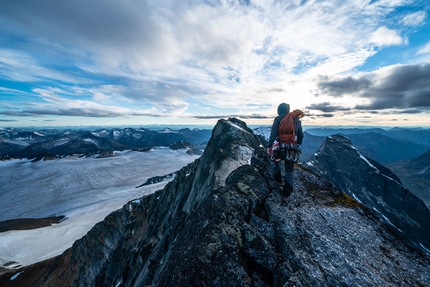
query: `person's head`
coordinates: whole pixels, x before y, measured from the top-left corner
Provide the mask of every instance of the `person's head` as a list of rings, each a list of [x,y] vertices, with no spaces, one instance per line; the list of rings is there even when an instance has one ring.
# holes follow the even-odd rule
[[[283,103],[282,103],[278,106],[277,113],[278,111],[278,115],[282,115],[287,114],[290,112],[290,108],[289,104]]]

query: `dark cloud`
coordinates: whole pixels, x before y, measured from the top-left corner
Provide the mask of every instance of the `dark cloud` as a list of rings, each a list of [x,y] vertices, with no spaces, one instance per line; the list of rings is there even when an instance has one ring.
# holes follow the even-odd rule
[[[384,68],[377,72],[370,73],[360,78],[345,77],[344,79],[340,79],[331,80],[327,77],[320,77],[318,85],[320,91],[326,95],[336,97],[348,95],[352,95],[370,99],[370,103],[358,105],[354,108],[361,110],[407,109],[420,108],[430,108],[430,63],[422,65],[401,65]]]
[[[0,119],[0,122],[14,122],[17,120],[12,120]]]
[[[327,77],[320,77],[318,81],[318,89],[323,93],[335,97],[340,97],[344,95],[349,94],[355,93],[369,88],[373,84],[370,80],[366,78],[356,78],[348,77],[341,79],[331,80]]]
[[[415,109],[411,110],[404,110],[399,112],[399,113],[404,114],[415,114],[422,113],[423,111]]]
[[[3,0],[0,4],[0,16],[3,20],[3,27],[13,27],[20,30],[15,32],[36,35],[50,41],[58,41],[64,44],[72,44],[85,45],[87,49],[104,47],[129,49],[137,53],[145,53],[144,47],[161,48],[160,28],[151,17],[151,10],[146,1],[108,1],[100,0],[88,1],[80,0],[63,2],[54,0],[47,0],[39,2],[28,0],[19,1]],[[141,50],[133,50],[139,48]]]
[[[69,116],[92,117],[113,117],[136,116],[140,116],[161,117],[166,115],[164,115],[149,113],[132,112],[128,113],[120,113],[113,111],[105,109],[86,108],[78,109],[75,108],[71,109],[37,109],[33,110],[13,111],[6,111],[0,112],[0,114],[11,116],[23,117],[40,116],[44,116],[48,115],[53,116]]]
[[[199,115],[193,116],[193,118],[200,119],[213,119],[228,118],[232,118],[251,119],[272,119],[273,117],[266,116],[257,114],[247,115],[240,115],[234,114],[231,114],[227,115]]]
[[[312,104],[306,107],[307,109],[314,110],[318,110],[327,113],[338,111],[347,111],[351,109],[339,106],[334,106],[332,105],[328,102],[324,102],[322,103]]]
[[[334,117],[334,114],[328,113],[323,114],[319,114],[307,113],[306,116],[307,117],[313,118],[318,117]]]

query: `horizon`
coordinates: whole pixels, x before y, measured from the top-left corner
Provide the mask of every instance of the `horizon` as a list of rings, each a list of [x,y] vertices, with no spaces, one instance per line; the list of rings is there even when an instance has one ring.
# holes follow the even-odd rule
[[[80,129],[85,130],[108,129],[145,128],[143,129],[156,130],[168,128],[174,130],[178,130],[188,128],[193,129],[195,128],[203,130],[212,130],[216,125],[202,124],[191,124],[187,125],[183,124],[140,124],[138,125],[87,125],[75,126],[71,125],[67,126],[0,126],[0,130],[11,129],[34,130],[53,129],[57,129],[61,130],[66,129],[78,130]],[[382,129],[384,130],[401,129],[426,130],[430,130],[430,126],[370,126],[358,125],[354,126],[336,125],[312,125],[310,126],[302,125],[303,131],[314,129]],[[256,129],[262,127],[271,127],[271,124],[267,125],[246,125],[252,129]]]
[[[304,125],[333,126],[375,126],[426,127],[430,125],[430,26],[428,0],[376,1],[372,0],[324,1],[298,1],[294,2],[249,0],[223,1],[168,1],[160,2],[126,0],[119,2],[96,0],[89,2],[81,0],[68,2],[49,0],[43,2],[0,0],[0,127],[15,126],[75,126],[180,124],[215,125],[219,118],[237,117],[251,125],[271,125],[279,103],[288,102],[292,108],[305,111]]]

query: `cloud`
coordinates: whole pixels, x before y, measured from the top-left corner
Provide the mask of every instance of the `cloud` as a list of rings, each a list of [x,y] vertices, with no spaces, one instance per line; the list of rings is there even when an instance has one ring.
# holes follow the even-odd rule
[[[135,111],[125,110],[117,111],[113,108],[109,109],[95,108],[77,108],[61,109],[48,108],[46,109],[33,109],[17,111],[6,111],[0,112],[0,114],[11,116],[20,117],[43,116],[66,116],[93,117],[95,118],[100,117],[111,117],[115,118],[120,117],[148,116],[153,117],[157,117],[166,116],[158,114],[142,111]]]
[[[25,92],[16,89],[12,89],[3,87],[0,87],[0,93],[11,94],[18,94],[23,93]]]
[[[312,118],[316,117],[325,118],[329,118],[334,117],[334,114],[330,113],[318,114],[309,113],[305,116],[308,117]]]
[[[414,109],[408,110],[410,109],[406,110],[398,111],[399,113],[404,114],[416,114],[423,113],[423,111],[422,110]]]
[[[427,16],[427,13],[424,11],[418,11],[413,13],[412,13],[405,16],[401,21],[404,25],[415,27],[418,26],[423,25]]]
[[[312,104],[306,107],[307,109],[314,110],[318,110],[327,113],[338,111],[347,111],[351,109],[349,108],[338,106],[334,106],[330,104],[332,103],[326,102],[322,102],[324,103]]]
[[[357,104],[355,108],[361,110],[361,109],[368,110],[399,109],[421,108],[426,109],[430,109],[430,63],[420,65],[396,65],[382,68],[374,72],[365,73],[353,79],[348,76],[341,78],[332,79],[320,77],[318,85],[320,88],[319,92],[327,96],[336,97],[342,97],[346,98],[352,94],[368,101],[367,103]]]
[[[336,97],[340,97],[346,94],[352,94],[369,88],[372,84],[371,79],[364,77],[353,77],[349,76],[337,79],[330,79],[326,76],[320,76],[318,80],[317,86],[320,91],[325,94],[329,94],[331,96]]]
[[[58,115],[96,117],[170,116],[211,118],[211,114],[255,118],[271,118],[273,107],[283,100],[295,105],[312,107],[324,112],[346,111],[351,108],[344,103],[334,104],[322,96],[345,98],[355,93],[364,100],[360,105],[376,105],[377,101],[366,92],[377,91],[385,78],[382,72],[336,77],[331,76],[338,74],[344,75],[362,65],[382,47],[404,44],[407,40],[398,25],[390,26],[386,19],[395,9],[405,4],[405,1],[372,1],[368,5],[355,1],[348,1],[339,5],[326,1],[172,1],[96,0],[92,1],[76,0],[66,4],[60,1],[48,0],[42,2],[3,0],[0,4],[0,37],[6,44],[0,48],[0,79],[29,84],[23,91],[26,97],[17,97],[14,103],[18,109],[1,112],[24,116]],[[325,74],[316,81],[321,103],[311,104],[308,83],[317,75]],[[404,17],[402,23],[407,26],[416,25],[425,20],[426,14],[415,13]],[[409,96],[411,108],[425,101],[425,90],[421,88],[422,95]],[[5,87],[0,93],[14,93]]]
[[[405,41],[400,37],[396,31],[389,29],[386,27],[380,27],[370,35],[370,42],[375,44],[378,46],[383,46],[400,45],[404,43]]]
[[[232,114],[225,114],[221,115],[217,114],[219,115],[196,115],[192,116],[193,118],[200,119],[213,119],[228,118],[232,118],[251,119],[273,119],[273,116],[269,116],[257,114],[246,115]]]
[[[423,46],[417,53],[418,54],[426,54],[430,53],[430,42],[429,42]]]

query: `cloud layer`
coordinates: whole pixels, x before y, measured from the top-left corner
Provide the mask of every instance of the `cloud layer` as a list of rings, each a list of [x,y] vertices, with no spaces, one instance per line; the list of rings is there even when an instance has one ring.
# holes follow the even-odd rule
[[[401,109],[429,111],[428,96],[430,84],[428,78],[430,52],[429,43],[421,42],[412,47],[409,37],[419,30],[428,28],[425,1],[415,1],[412,6],[408,1],[293,1],[164,1],[160,3],[149,1],[80,0],[67,2],[48,0],[40,2],[4,0],[0,2],[0,44],[0,97],[0,121],[15,120],[24,117],[64,116],[81,117],[133,118],[140,117],[196,119],[211,119],[223,116],[236,116],[246,119],[267,119],[273,116],[279,102],[287,101],[295,108],[307,108],[316,116],[328,113],[334,116],[378,110]],[[394,57],[386,57],[377,70],[360,70],[370,60],[394,47],[405,50]]]

